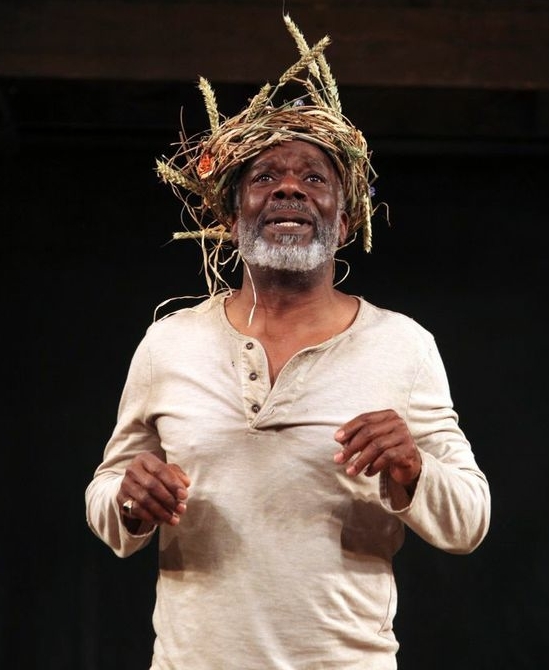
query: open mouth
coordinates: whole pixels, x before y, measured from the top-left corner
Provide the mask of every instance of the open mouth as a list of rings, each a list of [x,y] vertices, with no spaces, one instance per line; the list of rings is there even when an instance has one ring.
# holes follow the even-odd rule
[[[294,221],[275,221],[270,223],[277,229],[291,230],[293,229],[300,228],[305,225],[309,225],[308,222]]]
[[[266,229],[274,236],[273,239],[279,242],[289,243],[293,240],[295,241],[308,238],[311,230],[312,225],[309,221],[292,219],[292,220],[285,219],[283,220],[273,220],[266,223]]]
[[[312,225],[311,220],[307,217],[293,212],[290,214],[286,214],[286,216],[281,215],[269,217],[264,224],[278,231],[283,231],[288,232],[297,231],[305,226],[308,227]]]

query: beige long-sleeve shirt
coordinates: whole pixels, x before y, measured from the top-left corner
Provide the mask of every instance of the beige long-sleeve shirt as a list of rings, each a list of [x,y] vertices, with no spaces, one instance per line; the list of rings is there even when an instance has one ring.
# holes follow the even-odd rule
[[[134,537],[123,527],[115,498],[126,466],[137,453],[146,450],[181,466],[192,480],[187,510],[177,527],[160,527],[157,598],[153,619],[156,636],[151,670],[356,670],[395,670],[398,645],[392,627],[397,598],[391,562],[403,541],[405,524],[433,546],[454,553],[469,553],[482,541],[489,527],[490,503],[489,487],[457,422],[444,368],[432,336],[409,317],[375,307],[361,299],[359,312],[351,327],[322,344],[302,350],[287,363],[271,388],[266,356],[259,342],[236,331],[226,319],[221,295],[152,324],[135,353],[120,404],[118,422],[86,494],[88,524],[122,558],[149,544],[152,533]],[[339,447],[332,437],[337,428],[360,413],[392,408],[406,420],[423,458],[422,472],[412,499],[385,476],[351,478],[332,459]]]

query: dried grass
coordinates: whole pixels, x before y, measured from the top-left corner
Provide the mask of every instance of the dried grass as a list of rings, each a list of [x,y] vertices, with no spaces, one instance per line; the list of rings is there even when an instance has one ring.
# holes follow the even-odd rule
[[[310,48],[301,32],[289,16],[284,15],[285,25],[296,42],[300,59],[282,74],[275,87],[267,82],[252,99],[246,109],[234,116],[221,121],[214,91],[205,77],[199,79],[199,88],[203,96],[210,125],[210,130],[190,138],[181,130],[177,151],[172,157],[157,161],[157,171],[162,181],[170,184],[196,228],[173,234],[175,239],[196,239],[202,245],[208,281],[210,293],[215,292],[221,279],[217,268],[223,243],[229,240],[233,202],[233,188],[244,163],[269,147],[285,141],[304,140],[319,146],[332,158],[342,180],[346,209],[350,218],[349,237],[361,229],[365,251],[371,250],[371,220],[374,210],[371,199],[371,185],[377,176],[370,163],[370,153],[362,133],[342,114],[338,88],[323,52],[331,40],[326,36]],[[276,99],[286,84],[301,85],[305,95],[277,105]],[[198,197],[198,204],[191,204],[189,192]],[[213,247],[206,253],[207,242],[213,242]],[[305,78],[297,76],[306,71]]]

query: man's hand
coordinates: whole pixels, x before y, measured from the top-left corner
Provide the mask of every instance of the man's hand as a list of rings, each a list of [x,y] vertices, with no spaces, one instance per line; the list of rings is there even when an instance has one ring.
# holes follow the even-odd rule
[[[361,472],[369,477],[386,470],[392,479],[412,492],[421,471],[422,462],[420,453],[403,419],[394,410],[382,410],[359,415],[339,428],[334,435],[335,440],[342,445],[342,449],[334,455],[334,461],[339,464],[349,463],[346,471],[348,475],[355,476]]]
[[[131,532],[135,532],[138,527],[142,528],[143,522],[151,527],[165,523],[171,525],[177,525],[180,519],[180,515],[185,512],[190,480],[177,464],[167,464],[155,456],[149,453],[143,453],[135,457],[127,468],[117,496],[117,500],[124,518],[125,524]],[[131,512],[127,512],[122,506],[131,500]]]

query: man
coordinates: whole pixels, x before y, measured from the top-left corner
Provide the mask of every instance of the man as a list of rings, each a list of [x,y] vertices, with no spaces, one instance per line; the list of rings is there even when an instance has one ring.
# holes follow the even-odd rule
[[[215,262],[228,233],[245,267],[241,289],[216,291],[198,306],[182,309],[152,325],[134,355],[121,402],[117,425],[86,494],[89,526],[121,557],[145,547],[159,527],[159,571],[154,622],[156,638],[151,669],[188,668],[195,670],[307,669],[388,670],[396,668],[397,643],[392,626],[397,601],[391,559],[402,545],[405,525],[436,547],[452,553],[469,553],[481,543],[489,527],[489,487],[456,420],[442,362],[432,336],[412,320],[341,292],[333,287],[334,253],[361,226],[369,247],[370,200],[369,157],[361,134],[342,116],[321,47],[308,48],[293,22],[285,19],[303,54],[298,64],[324,81],[327,98],[307,84],[312,103],[274,106],[263,90],[244,113],[219,125],[209,85],[201,83],[212,122],[209,138],[181,145],[184,166],[175,169],[175,160],[158,165],[163,178],[202,197],[201,206],[193,211],[202,243],[215,240],[208,267],[214,271],[213,287],[220,276]],[[200,216],[214,215],[207,225]]]

